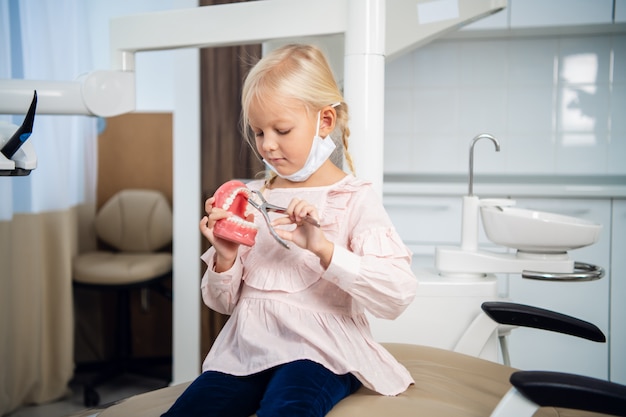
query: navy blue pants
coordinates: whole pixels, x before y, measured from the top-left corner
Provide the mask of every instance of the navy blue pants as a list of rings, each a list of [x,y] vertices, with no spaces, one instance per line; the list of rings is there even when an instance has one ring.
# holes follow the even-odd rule
[[[308,360],[300,360],[278,366],[250,376],[235,376],[213,371],[204,372],[185,390],[172,406],[162,417],[248,417],[256,413],[258,417],[321,417],[326,415],[334,405],[357,390],[362,385],[352,374],[336,375],[319,364]]]

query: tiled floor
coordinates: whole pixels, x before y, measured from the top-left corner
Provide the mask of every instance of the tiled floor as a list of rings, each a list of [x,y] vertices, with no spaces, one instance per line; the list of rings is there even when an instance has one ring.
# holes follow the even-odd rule
[[[87,416],[97,414],[97,412],[91,413],[87,413],[87,409],[83,403],[83,391],[81,386],[72,384],[70,386],[71,392],[68,397],[55,402],[43,405],[23,407],[4,417],[63,417],[75,415]],[[164,387],[164,382],[160,380],[130,375],[123,375],[97,388],[98,393],[100,397],[100,407],[106,406],[106,404],[112,403],[131,396]],[[85,414],[80,412],[85,410]]]

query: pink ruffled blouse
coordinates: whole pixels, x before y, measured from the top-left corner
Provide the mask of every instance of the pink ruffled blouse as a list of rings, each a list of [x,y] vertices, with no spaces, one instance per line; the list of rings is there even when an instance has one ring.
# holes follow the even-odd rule
[[[249,375],[293,360],[308,359],[321,364],[337,374],[352,373],[368,388],[384,395],[396,395],[404,391],[413,381],[408,371],[372,337],[364,310],[378,317],[393,319],[402,313],[415,297],[417,281],[410,268],[411,254],[395,230],[378,196],[369,184],[350,175],[330,186],[305,188],[264,190],[264,197],[274,204],[286,207],[295,196],[317,206],[322,230],[335,245],[331,265],[325,271],[316,256],[292,243],[288,251],[272,238],[262,217],[257,214],[254,219],[259,228],[254,247],[240,246],[239,256],[232,268],[224,273],[214,273],[214,248],[210,249],[201,256],[209,268],[202,279],[201,289],[204,302],[212,309],[231,316],[220,333],[203,363],[203,371],[215,370],[234,375]],[[247,185],[252,189],[261,189],[263,182],[253,181]]]

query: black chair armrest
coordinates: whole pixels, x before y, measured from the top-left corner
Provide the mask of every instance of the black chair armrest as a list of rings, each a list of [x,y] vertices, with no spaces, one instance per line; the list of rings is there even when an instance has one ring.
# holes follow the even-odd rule
[[[591,323],[566,315],[549,310],[515,303],[505,302],[484,302],[481,307],[486,314],[497,323],[542,329],[579,337],[598,342],[606,342],[606,337],[598,327]]]
[[[595,378],[558,372],[536,371],[519,371],[511,374],[510,381],[513,386],[528,399],[542,407],[555,407],[566,408],[626,417],[626,386]]]

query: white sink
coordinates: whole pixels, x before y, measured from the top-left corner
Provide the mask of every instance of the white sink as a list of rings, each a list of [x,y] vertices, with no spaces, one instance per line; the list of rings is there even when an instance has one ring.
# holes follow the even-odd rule
[[[481,215],[484,229],[489,240],[499,245],[517,249],[524,252],[539,253],[560,253],[594,244],[599,239],[602,225],[585,220],[557,214],[512,207],[482,206]]]

